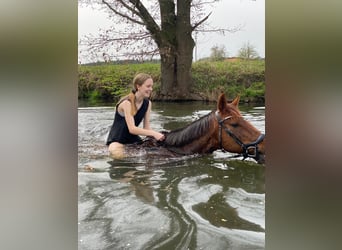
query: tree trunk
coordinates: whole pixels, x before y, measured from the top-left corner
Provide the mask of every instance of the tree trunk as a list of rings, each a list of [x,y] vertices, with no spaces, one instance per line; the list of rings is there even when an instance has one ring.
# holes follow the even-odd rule
[[[161,19],[162,29],[161,41],[159,41],[158,45],[161,58],[161,86],[160,91],[155,98],[158,100],[194,100],[199,99],[191,91],[192,85],[191,70],[194,46],[195,44],[192,38],[192,29],[190,21],[190,1],[188,0],[177,1],[177,15],[170,15],[170,13],[175,13],[175,7],[172,1],[160,0]]]
[[[160,49],[161,61],[161,87],[159,95],[159,99],[166,100],[170,100],[177,99],[175,95],[174,88],[177,84],[177,68],[176,53],[175,51],[171,52],[171,48],[164,48]]]
[[[177,44],[177,54],[176,58],[177,72],[177,87],[176,93],[179,98],[188,99],[194,99],[191,91],[192,85],[191,69],[193,56],[193,51],[195,43],[192,37],[192,29],[190,17],[190,10],[191,0],[178,0],[177,3],[177,32],[176,36]]]
[[[174,99],[174,87],[177,83],[177,69],[175,57],[177,48],[176,47],[176,22],[177,18],[175,12],[175,5],[173,1],[167,0],[159,0],[160,5],[161,23],[161,40],[158,46],[161,59],[161,85],[160,92],[158,98],[164,100],[170,100]]]

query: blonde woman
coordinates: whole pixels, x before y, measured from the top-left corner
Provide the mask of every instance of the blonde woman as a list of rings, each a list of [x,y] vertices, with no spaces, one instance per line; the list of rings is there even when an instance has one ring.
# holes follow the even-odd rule
[[[114,121],[107,139],[106,145],[108,145],[109,154],[115,158],[120,158],[124,157],[124,144],[129,144],[141,141],[140,135],[153,137],[157,140],[160,141],[164,140],[164,135],[151,129],[150,126],[150,116],[152,103],[149,99],[153,88],[153,81],[150,75],[143,73],[138,73],[133,80],[133,89],[130,94],[120,99],[116,106],[116,110],[114,118]],[[138,127],[143,120],[143,128]]]

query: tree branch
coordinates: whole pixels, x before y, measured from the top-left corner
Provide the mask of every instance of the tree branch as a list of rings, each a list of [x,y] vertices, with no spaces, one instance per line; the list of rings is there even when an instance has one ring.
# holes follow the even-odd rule
[[[135,5],[133,8],[131,7],[123,1],[121,0],[115,0],[117,1],[123,5],[126,9],[130,11],[134,14],[140,17],[141,19],[140,13],[135,10]]]
[[[237,26],[233,28],[222,28],[210,27],[203,29],[197,29],[198,32],[207,33],[215,32],[219,32],[224,34],[225,32],[234,33],[238,31],[242,30],[242,29],[244,25],[241,25]]]
[[[212,13],[211,11],[208,15],[197,23],[193,25],[192,30],[193,31],[194,30],[203,23],[207,20]]]
[[[102,4],[103,3],[111,10],[116,14],[122,17],[127,19],[132,22],[140,25],[145,25],[144,23],[128,16],[114,9],[109,3],[104,0],[102,0]]]
[[[161,38],[159,38],[160,34],[160,29],[158,25],[150,14],[146,8],[140,1],[141,0],[129,0],[130,2],[131,3],[138,9],[140,18],[142,19],[146,27],[151,33],[154,38],[158,40]]]

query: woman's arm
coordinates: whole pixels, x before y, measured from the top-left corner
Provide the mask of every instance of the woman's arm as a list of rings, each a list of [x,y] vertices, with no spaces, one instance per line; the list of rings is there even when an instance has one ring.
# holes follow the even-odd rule
[[[152,104],[150,100],[149,103],[148,108],[147,110],[144,117],[143,124],[144,129],[146,129],[151,130],[150,123],[150,115],[152,107]]]
[[[151,136],[158,140],[162,140],[164,137],[164,135],[158,132],[148,129],[142,128],[135,126],[134,118],[131,114],[131,103],[127,100],[123,102],[120,105],[124,112],[125,116],[125,120],[127,124],[129,132],[132,134],[137,135],[147,136]],[[145,122],[144,120],[144,124],[145,126]],[[147,118],[146,115],[145,118]]]

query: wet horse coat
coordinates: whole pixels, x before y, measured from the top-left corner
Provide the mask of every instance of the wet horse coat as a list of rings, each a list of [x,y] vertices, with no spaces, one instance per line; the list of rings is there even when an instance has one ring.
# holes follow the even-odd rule
[[[180,155],[202,154],[211,153],[216,150],[221,149],[228,152],[240,154],[245,158],[249,157],[253,158],[260,163],[264,163],[265,155],[265,142],[264,135],[251,124],[243,118],[238,108],[239,97],[236,98],[229,104],[224,94],[221,94],[218,100],[217,109],[195,121],[183,128],[177,129],[169,132],[165,132],[165,140],[162,142],[153,142],[149,139],[142,144],[144,147],[157,146],[167,149],[173,156]]]

